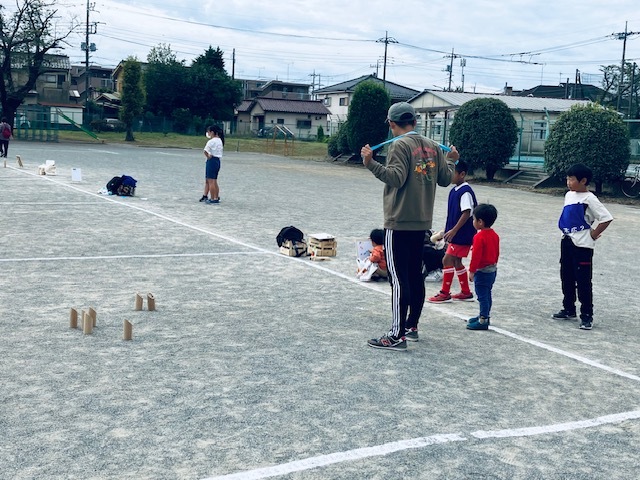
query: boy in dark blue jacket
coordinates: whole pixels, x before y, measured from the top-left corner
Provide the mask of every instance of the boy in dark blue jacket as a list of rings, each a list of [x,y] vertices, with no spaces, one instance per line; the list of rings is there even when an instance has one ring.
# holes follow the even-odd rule
[[[454,300],[463,301],[473,301],[474,297],[470,290],[467,270],[461,260],[469,255],[476,230],[473,225],[472,211],[477,205],[475,194],[469,184],[465,181],[468,165],[463,160],[459,160],[456,165],[453,180],[455,186],[449,193],[447,217],[444,239],[448,245],[443,261],[443,278],[441,290],[434,296],[427,300],[432,303],[442,303]],[[461,287],[461,293],[451,295],[450,290],[455,275],[458,279]]]

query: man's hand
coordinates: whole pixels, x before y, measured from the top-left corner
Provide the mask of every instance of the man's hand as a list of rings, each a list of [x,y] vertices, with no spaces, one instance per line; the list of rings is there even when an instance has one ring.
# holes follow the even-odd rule
[[[468,272],[469,282],[474,282],[474,272]]]
[[[451,145],[450,144],[451,151],[446,154],[446,158],[455,162],[456,161],[459,159],[460,155],[455,146]]]
[[[373,150],[371,149],[369,144],[367,144],[361,148],[361,155],[363,162],[364,166],[367,166],[370,162],[372,158],[373,154]]]

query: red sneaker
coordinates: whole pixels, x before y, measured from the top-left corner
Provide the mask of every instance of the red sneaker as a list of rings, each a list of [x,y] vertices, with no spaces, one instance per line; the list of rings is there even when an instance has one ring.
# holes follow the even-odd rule
[[[469,301],[474,301],[474,297],[472,293],[466,293],[460,292],[462,293],[455,294],[451,296],[452,299],[458,301],[466,301],[471,302]]]
[[[451,294],[440,291],[439,293],[434,296],[427,299],[429,303],[450,303],[452,300]]]

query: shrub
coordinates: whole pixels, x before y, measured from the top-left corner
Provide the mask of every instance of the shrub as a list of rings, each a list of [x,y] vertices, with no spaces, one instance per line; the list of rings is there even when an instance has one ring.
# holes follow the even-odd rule
[[[508,162],[513,153],[518,140],[518,126],[507,105],[502,100],[491,98],[479,98],[463,104],[456,113],[454,121],[451,127],[449,139],[458,149],[462,158],[470,164],[472,168],[481,167],[485,169],[488,180],[493,180],[495,173]]]
[[[319,142],[324,142],[325,137],[324,132],[324,130],[322,126],[318,126],[317,131],[316,140]]]
[[[624,122],[614,110],[604,108],[594,104],[584,105],[575,105],[569,111],[562,113],[551,129],[549,137],[545,143],[544,160],[545,169],[551,175],[561,179],[565,177],[566,170],[573,164],[582,163],[591,168],[593,172],[593,180],[596,187],[596,193],[601,193],[603,182],[614,181],[621,179],[629,164],[630,156],[630,143],[628,130]]]

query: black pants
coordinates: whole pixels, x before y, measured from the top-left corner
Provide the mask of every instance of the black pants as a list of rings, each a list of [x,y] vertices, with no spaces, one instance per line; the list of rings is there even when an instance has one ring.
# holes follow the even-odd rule
[[[392,288],[392,324],[389,334],[395,338],[403,337],[407,328],[417,328],[425,298],[425,287],[422,275],[422,252],[425,235],[425,231],[401,231],[386,229],[385,234],[385,254],[388,267],[389,282]]]
[[[3,157],[7,157],[9,141],[10,140],[0,139],[0,156]]]
[[[568,312],[576,312],[576,293],[581,305],[580,310],[581,316],[593,316],[592,279],[592,269],[593,249],[580,247],[576,247],[570,238],[565,236],[561,242],[560,273],[562,285],[563,299],[563,308]]]

